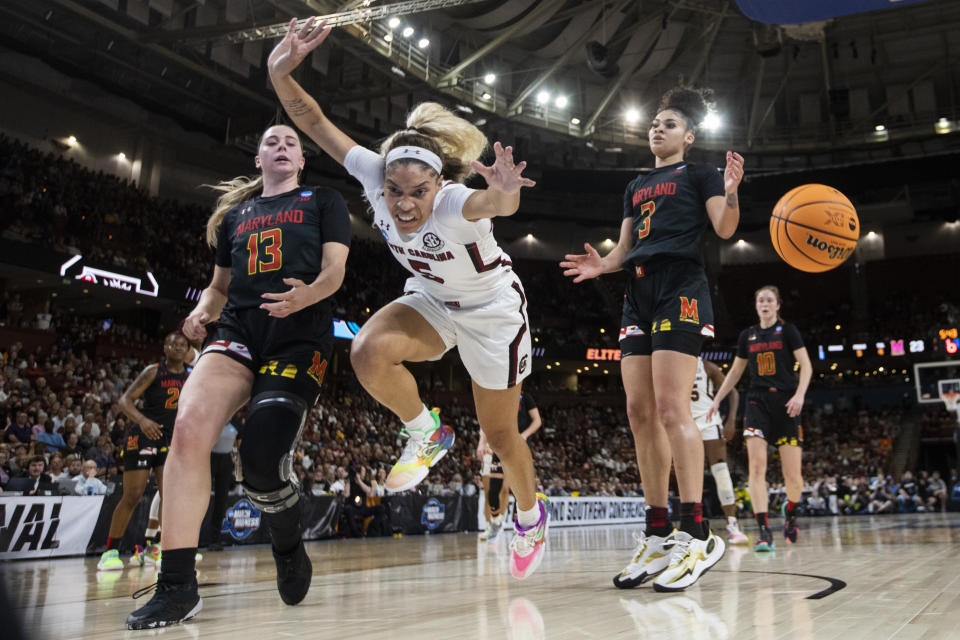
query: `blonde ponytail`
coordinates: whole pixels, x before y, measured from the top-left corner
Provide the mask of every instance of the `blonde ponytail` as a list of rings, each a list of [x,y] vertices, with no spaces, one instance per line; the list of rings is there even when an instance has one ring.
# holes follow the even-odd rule
[[[262,191],[263,185],[262,176],[251,177],[242,176],[223,181],[215,185],[202,185],[223,193],[218,199],[213,213],[207,221],[206,232],[206,241],[212,248],[217,246],[219,228],[226,213],[239,204],[247,200]]]
[[[408,128],[394,133],[382,143],[380,151],[385,156],[388,151],[398,146],[411,145],[421,146],[437,153],[443,160],[443,174],[446,179],[461,183],[472,174],[471,161],[479,159],[488,145],[487,137],[473,124],[457,116],[438,103],[426,102],[420,104],[408,115],[406,123]]]

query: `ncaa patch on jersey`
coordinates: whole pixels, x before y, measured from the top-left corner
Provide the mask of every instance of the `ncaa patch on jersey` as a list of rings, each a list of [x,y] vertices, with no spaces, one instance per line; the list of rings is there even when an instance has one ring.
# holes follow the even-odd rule
[[[300,193],[300,197],[303,198],[308,198],[312,196],[314,192],[310,191],[304,191]]]

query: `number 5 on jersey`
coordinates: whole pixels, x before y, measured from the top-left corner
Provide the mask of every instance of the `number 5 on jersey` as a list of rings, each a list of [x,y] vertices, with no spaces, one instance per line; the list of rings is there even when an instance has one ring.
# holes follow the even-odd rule
[[[640,212],[643,217],[638,229],[638,240],[642,239],[648,236],[651,230],[651,219],[655,211],[655,202],[651,200],[643,203]]]
[[[248,238],[247,246],[249,255],[248,260],[248,276],[280,269],[282,264],[282,229],[274,228],[251,234]],[[263,243],[262,255],[269,260],[262,260],[260,248]]]

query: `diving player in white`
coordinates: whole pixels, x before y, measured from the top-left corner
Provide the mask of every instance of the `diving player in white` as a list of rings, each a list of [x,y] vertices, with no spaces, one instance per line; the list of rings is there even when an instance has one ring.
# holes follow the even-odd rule
[[[718,366],[699,357],[695,381],[691,395],[691,413],[700,431],[711,472],[715,481],[719,498],[727,521],[726,526],[729,542],[733,544],[746,544],[749,540],[740,528],[736,515],[736,501],[731,477],[726,460],[726,443],[732,440],[736,432],[736,418],[739,400],[739,395],[734,388],[730,393],[728,416],[725,423],[721,422],[720,415],[716,413],[708,420],[707,415],[711,407],[716,391],[723,383],[725,377]]]
[[[518,210],[521,188],[535,185],[521,174],[527,163],[513,164],[512,149],[495,143],[496,162],[487,168],[477,160],[488,145],[482,131],[435,103],[421,103],[407,116],[407,127],[389,136],[377,153],[359,146],[327,118],[318,105],[289,75],[330,33],[325,22],[313,18],[297,33],[294,19],[285,38],[271,53],[268,64],[272,82],[283,106],[296,125],[361,183],[378,227],[395,258],[412,274],[401,297],[376,312],[355,337],[350,355],[354,371],[366,391],[401,418],[409,441],[385,483],[391,492],[414,488],[453,444],[453,431],[421,402],[416,382],[404,363],[437,359],[456,345],[472,381],[478,421],[489,445],[500,456],[508,484],[516,496],[515,536],[512,542],[511,573],[519,579],[531,575],[542,561],[547,524],[546,497],[536,494],[536,479],[530,450],[516,427],[521,381],[531,372],[531,343],[523,288],[493,236],[491,217],[512,215]],[[487,181],[487,190],[468,189],[461,182],[475,171]]]

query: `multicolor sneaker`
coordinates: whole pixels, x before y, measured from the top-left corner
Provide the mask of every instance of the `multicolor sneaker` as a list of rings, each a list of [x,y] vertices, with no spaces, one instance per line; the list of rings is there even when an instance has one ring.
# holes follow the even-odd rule
[[[136,566],[143,567],[145,563],[145,550],[141,545],[136,545],[133,555],[132,555],[127,563],[131,566]]]
[[[103,553],[98,563],[97,568],[98,571],[119,571],[123,569],[123,563],[119,557],[119,553],[117,549],[110,549]]]
[[[781,512],[785,519],[784,529],[783,530],[785,539],[788,545],[796,543],[798,536],[798,529],[796,519],[796,511],[792,514],[788,515],[786,509],[786,502],[781,507]]]
[[[491,521],[489,525],[487,542],[492,543],[497,541],[499,535],[502,530],[504,515],[491,517]]]
[[[696,583],[698,579],[720,560],[723,556],[726,548],[723,540],[708,530],[708,538],[704,540],[693,538],[690,534],[680,531],[673,534],[673,547],[671,553],[669,566],[653,580],[653,590],[660,592],[671,592],[682,591]]]
[[[143,551],[145,563],[149,565],[154,565],[159,567],[162,555],[162,549],[160,544],[149,544]]]
[[[413,434],[405,428],[400,433],[408,439],[400,458],[392,468],[386,480],[386,488],[391,494],[415,488],[428,475],[429,469],[438,463],[453,446],[455,439],[454,431],[449,425],[440,425],[439,412],[435,409],[429,412],[435,423],[433,428],[421,434]]]
[[[757,540],[755,544],[754,550],[758,552],[766,552],[773,551],[775,547],[775,544],[772,539],[772,535],[768,527],[761,527]]]
[[[748,537],[742,532],[736,519],[731,519],[726,526],[726,530],[728,534],[728,542],[733,545],[746,544],[749,542]]]
[[[673,543],[672,534],[665,537],[651,535],[647,536],[642,532],[633,534],[636,545],[631,561],[613,580],[614,585],[619,588],[626,589],[633,588],[654,577],[666,569],[669,565]]]
[[[512,576],[518,579],[525,579],[535,572],[542,561],[546,546],[546,535],[548,527],[548,516],[545,505],[549,502],[544,494],[536,493],[537,501],[540,511],[540,518],[536,524],[528,528],[521,527],[515,512],[514,519],[515,534],[510,544],[511,553],[510,568]]]

